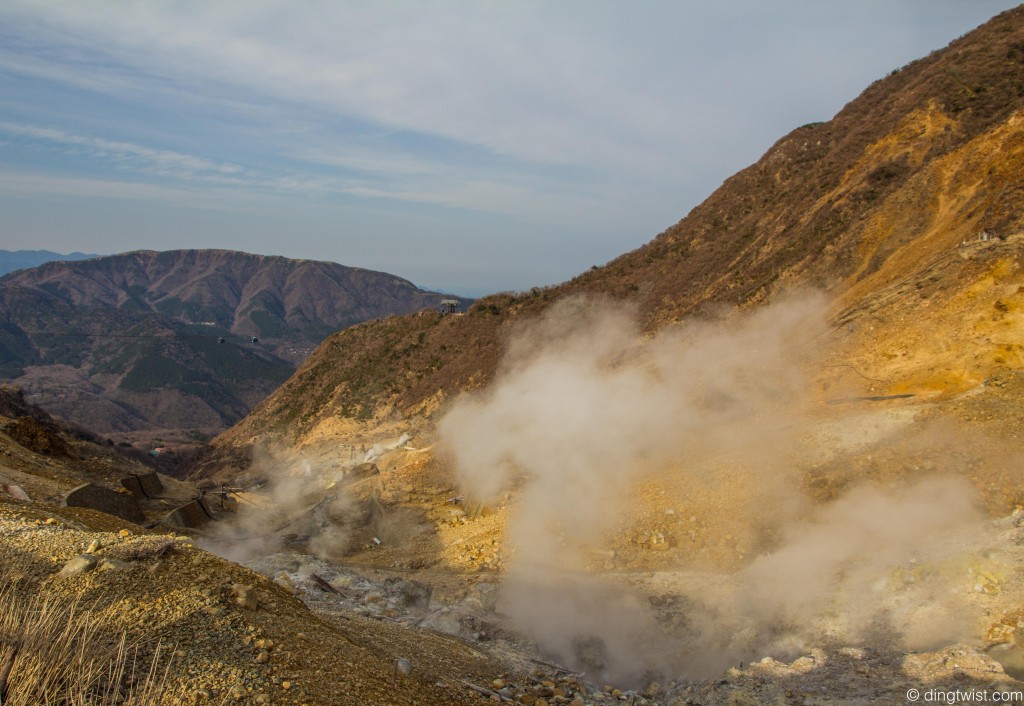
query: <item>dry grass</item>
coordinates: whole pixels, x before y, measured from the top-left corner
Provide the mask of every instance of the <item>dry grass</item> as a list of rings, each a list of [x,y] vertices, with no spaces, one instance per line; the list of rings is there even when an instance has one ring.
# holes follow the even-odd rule
[[[67,601],[45,596],[26,597],[10,587],[0,588],[0,704],[8,706],[148,706],[163,703],[166,680],[172,661],[162,659],[159,645],[148,668],[140,664],[138,647],[129,645],[124,635],[114,636],[104,627],[108,622],[101,611],[85,608],[76,601]]]

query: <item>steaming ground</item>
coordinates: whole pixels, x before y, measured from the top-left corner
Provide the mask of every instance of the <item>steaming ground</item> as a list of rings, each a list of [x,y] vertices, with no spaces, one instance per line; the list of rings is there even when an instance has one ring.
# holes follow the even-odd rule
[[[233,561],[244,562],[288,548],[298,542],[305,551],[322,558],[341,557],[350,551],[354,542],[388,542],[400,535],[407,539],[417,528],[403,529],[404,519],[400,511],[385,513],[375,476],[380,473],[375,461],[408,443],[408,434],[394,439],[350,449],[345,453],[335,452],[318,460],[298,451],[276,452],[260,451],[247,478],[239,479],[246,492],[232,492],[225,498],[232,512],[225,521],[214,524],[202,544],[205,548]]]
[[[438,426],[439,457],[425,450],[436,440],[424,427],[389,426],[387,438],[348,438],[350,444],[267,456],[254,468],[252,493],[233,518],[206,547],[252,565],[288,586],[307,586],[313,602],[333,601],[373,617],[453,633],[521,665],[530,651],[584,674],[591,684],[641,685],[672,680],[677,696],[691,680],[717,680],[726,670],[767,657],[790,661],[812,653],[890,655],[967,643],[1002,642],[1013,658],[1015,628],[992,625],[1015,620],[1004,603],[1024,594],[1010,567],[1022,563],[999,553],[1019,516],[994,526],[989,517],[1009,514],[1018,500],[1022,473],[1013,441],[951,423],[943,408],[970,408],[972,397],[929,405],[906,399],[859,401],[858,390],[823,384],[833,374],[826,301],[807,294],[754,312],[680,326],[653,337],[640,334],[631,309],[605,301],[577,299],[564,302],[543,319],[513,333],[500,374],[489,388],[456,401]],[[427,599],[411,609],[404,598],[427,590],[394,582],[398,578],[428,587]],[[322,594],[313,574],[334,584],[341,596]],[[850,669],[884,668],[851,661]]]
[[[514,490],[517,498],[505,534],[511,556],[499,606],[513,624],[562,661],[606,678],[636,683],[654,673],[706,678],[759,655],[797,653],[815,638],[855,644],[880,640],[909,649],[926,649],[965,637],[977,622],[951,584],[947,568],[985,539],[984,517],[972,486],[964,479],[939,475],[900,489],[854,487],[829,506],[812,508],[801,488],[807,468],[821,463],[821,450],[810,430],[821,422],[813,414],[813,372],[823,352],[826,302],[807,294],[749,313],[641,338],[629,309],[581,298],[564,302],[513,339],[501,374],[489,390],[458,402],[439,425],[439,434],[465,492],[492,504],[505,491]],[[686,606],[681,623],[666,631],[648,602],[584,569],[624,528],[636,487],[655,477],[685,512],[689,490],[700,497],[721,483],[734,499],[727,538],[742,537],[748,550],[725,560],[741,569],[724,585],[690,588],[679,595]],[[899,603],[878,600],[899,572],[925,566]],[[656,529],[635,544],[668,550],[687,542],[688,537]],[[680,558],[677,570],[708,563],[708,557]]]

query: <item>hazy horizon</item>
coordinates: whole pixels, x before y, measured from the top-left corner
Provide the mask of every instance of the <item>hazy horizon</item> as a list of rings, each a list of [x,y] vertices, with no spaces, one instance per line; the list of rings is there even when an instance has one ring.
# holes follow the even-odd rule
[[[333,262],[396,274],[422,287],[470,296],[555,284],[640,246],[683,217],[732,174],[757,160],[779,138],[801,124],[829,119],[870,83],[946,44],[1017,3],[1000,0],[912,0],[835,5],[795,0],[781,3],[569,2],[468,3],[464,2],[288,4],[273,0],[245,3],[180,2],[115,6],[95,1],[40,3],[10,0],[0,7],[0,205],[5,214],[0,241],[5,248],[110,253],[142,249],[216,248]]]

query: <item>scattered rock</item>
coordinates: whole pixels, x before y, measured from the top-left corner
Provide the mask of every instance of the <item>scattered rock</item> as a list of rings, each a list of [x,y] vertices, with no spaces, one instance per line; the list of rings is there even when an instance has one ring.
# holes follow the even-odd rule
[[[652,698],[660,696],[664,693],[664,688],[659,682],[653,682],[642,692],[643,696]]]
[[[427,628],[448,634],[458,636],[462,634],[462,624],[460,616],[446,609],[443,609],[429,615],[422,621],[421,626]]]
[[[398,578],[390,578],[384,582],[384,590],[390,601],[402,607],[426,610],[429,606],[433,589],[428,585],[415,581]]]
[[[60,577],[69,577],[78,576],[93,570],[98,563],[96,558],[88,555],[83,554],[75,557],[68,561],[57,575]]]
[[[231,589],[231,593],[237,605],[247,610],[257,610],[258,606],[258,601],[255,589],[251,585],[237,583],[232,585]]]
[[[15,499],[28,502],[32,500],[30,497],[20,486],[11,484],[5,484],[0,487],[0,491]]]
[[[122,561],[118,559],[114,559],[102,558],[96,567],[98,571],[120,571],[130,568],[131,564],[128,562]]]
[[[274,576],[274,582],[291,595],[296,595],[296,586],[289,575],[284,572],[280,572]]]
[[[498,595],[498,584],[487,582],[480,582],[470,588],[467,595],[467,602],[472,606],[478,607],[484,610],[491,612],[495,611]]]

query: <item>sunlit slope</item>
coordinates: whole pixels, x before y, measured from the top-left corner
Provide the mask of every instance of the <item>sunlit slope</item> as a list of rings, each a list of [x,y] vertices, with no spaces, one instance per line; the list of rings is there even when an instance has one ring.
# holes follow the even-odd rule
[[[292,378],[217,443],[224,449],[277,440],[290,444],[372,428],[390,419],[429,416],[462,390],[481,387],[494,377],[506,335],[515,321],[537,315],[557,299],[576,293],[596,294],[634,303],[645,328],[653,331],[690,316],[714,315],[724,308],[752,306],[799,285],[821,288],[836,302],[833,323],[852,335],[837,351],[837,366],[853,359],[867,367],[895,365],[890,354],[918,362],[890,373],[859,370],[857,391],[962,390],[1001,367],[1020,367],[1020,356],[998,351],[1016,336],[1017,236],[1021,231],[1024,188],[1022,113],[1024,102],[1024,7],[1003,14],[952,44],[875,82],[830,121],[800,127],[774,144],[758,162],[733,176],[689,215],[645,245],[557,287],[483,299],[462,316],[414,315],[360,325],[328,339]],[[949,330],[961,337],[943,344],[929,335]],[[899,345],[896,338],[914,329],[919,332]],[[883,319],[862,327],[868,312]],[[837,379],[830,382],[848,388],[853,383]],[[915,351],[899,356],[900,345]]]

